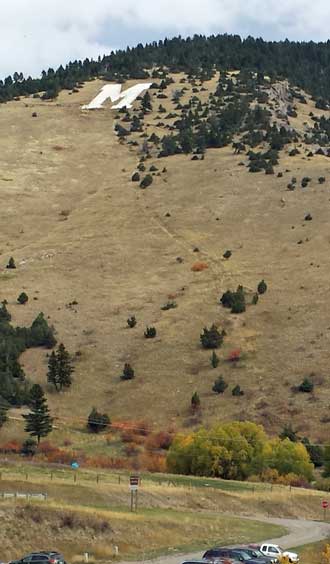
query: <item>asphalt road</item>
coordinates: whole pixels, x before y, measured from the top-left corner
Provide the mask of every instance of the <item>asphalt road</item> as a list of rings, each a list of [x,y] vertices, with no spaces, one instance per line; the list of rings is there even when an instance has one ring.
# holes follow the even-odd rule
[[[267,539],[267,541],[277,544],[287,549],[293,547],[319,541],[326,538],[330,538],[330,524],[321,522],[300,519],[262,518],[252,519],[270,523],[277,524],[283,526],[288,530],[287,534],[279,538],[271,539]],[[151,560],[145,560],[145,564],[179,564],[185,560],[198,559],[203,555],[201,551],[196,553],[168,555]],[[141,564],[141,561],[135,562],[123,563],[120,564]]]

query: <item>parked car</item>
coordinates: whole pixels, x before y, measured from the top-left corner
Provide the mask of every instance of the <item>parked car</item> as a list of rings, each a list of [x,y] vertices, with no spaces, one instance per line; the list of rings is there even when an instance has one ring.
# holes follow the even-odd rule
[[[210,560],[202,558],[203,559],[197,560],[193,560],[185,561],[181,564],[236,564],[233,560],[224,558],[226,559],[221,558],[214,560]]]
[[[250,564],[266,564],[266,560],[261,560],[255,559],[249,556],[243,549],[239,548],[217,547],[207,551],[202,558],[210,559],[214,561],[220,558],[229,558],[238,562],[247,562]]]
[[[278,545],[266,543],[265,543],[260,546],[260,551],[266,556],[278,558],[281,556],[287,556],[289,560],[290,563],[299,563],[299,558],[298,554],[293,552],[287,551],[282,548]]]
[[[65,560],[63,555],[56,551],[42,551],[30,553],[20,559],[10,561],[9,564],[66,564]]]
[[[278,564],[279,561],[278,558],[267,556],[266,556],[262,553],[258,547],[253,547],[247,546],[249,547],[242,546],[243,550],[253,558],[258,559],[259,563],[263,560],[264,562],[265,560],[267,564]]]

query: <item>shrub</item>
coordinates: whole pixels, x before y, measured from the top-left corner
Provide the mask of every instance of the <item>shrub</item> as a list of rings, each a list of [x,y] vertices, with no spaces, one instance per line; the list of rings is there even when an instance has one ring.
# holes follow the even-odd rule
[[[34,439],[30,438],[26,440],[25,440],[22,445],[21,452],[22,455],[31,457],[35,455],[37,451],[37,443]]]
[[[145,332],[144,333],[145,338],[152,338],[156,337],[157,332],[155,327],[147,327]]]
[[[140,172],[144,172],[146,169],[145,165],[144,165],[142,161],[137,167]]]
[[[226,359],[230,362],[237,362],[239,361],[241,356],[241,352],[240,349],[233,349],[228,356],[228,359]]]
[[[228,385],[222,376],[219,376],[215,381],[213,386],[212,389],[215,393],[219,394],[223,394],[226,389],[227,389]]]
[[[242,390],[241,389],[240,385],[236,385],[232,390],[232,395],[236,397],[239,397],[244,395],[244,391]]]
[[[258,303],[259,297],[258,293],[255,293],[252,298],[252,304],[255,305]]]
[[[172,442],[172,435],[169,433],[165,431],[161,431],[157,433],[152,433],[148,438],[145,444],[146,448],[149,449],[160,449],[167,450],[170,446]]]
[[[310,393],[313,391],[314,387],[314,385],[312,381],[307,377],[306,377],[299,386],[298,388],[300,392],[309,393]]]
[[[19,304],[23,305],[28,302],[28,295],[24,292],[23,292],[18,296],[17,300]]]
[[[263,280],[261,280],[258,285],[257,290],[258,294],[260,295],[264,294],[267,290],[267,285],[265,281]]]
[[[6,267],[8,269],[16,269],[16,266],[15,261],[13,257],[10,257],[10,258]]]
[[[225,334],[225,331],[219,332],[217,327],[214,323],[210,328],[204,327],[202,334],[200,335],[200,339],[203,349],[217,349],[222,345]]]
[[[153,177],[149,174],[144,177],[144,178],[140,183],[140,188],[144,189],[151,185],[153,181]]]
[[[120,377],[123,380],[130,380],[134,378],[135,376],[134,370],[129,363],[125,363],[123,371]]]
[[[166,311],[168,310],[177,308],[177,304],[174,300],[170,300],[160,308],[162,309],[160,310]]]
[[[133,181],[131,182],[139,182],[140,180],[140,174],[137,172],[135,172],[132,176],[131,180]]]
[[[224,308],[230,308],[232,313],[238,314],[244,312],[246,308],[245,296],[243,288],[240,284],[235,292],[231,292],[233,291],[227,290],[222,296],[220,300]]]
[[[136,326],[137,322],[136,318],[134,315],[132,316],[131,317],[127,319],[127,323],[128,327],[133,328]]]
[[[208,264],[204,262],[197,262],[193,264],[191,268],[191,271],[196,272],[200,272],[206,269],[208,269]]]
[[[92,432],[94,433],[98,433],[102,431],[108,427],[111,423],[109,416],[106,414],[102,414],[95,409],[97,408],[93,408],[88,417],[87,424],[88,429]]]
[[[323,177],[319,177],[318,180],[319,184],[323,184],[325,181],[326,180],[325,177],[321,176]]]
[[[219,362],[219,358],[216,353],[217,352],[213,351],[211,356],[210,359],[211,365],[214,369],[215,368],[218,366]]]
[[[223,258],[228,259],[232,256],[232,251],[228,250],[227,249],[223,255]]]
[[[191,406],[192,410],[196,411],[196,410],[200,409],[201,405],[201,403],[199,395],[197,391],[195,391],[192,396],[191,399]]]

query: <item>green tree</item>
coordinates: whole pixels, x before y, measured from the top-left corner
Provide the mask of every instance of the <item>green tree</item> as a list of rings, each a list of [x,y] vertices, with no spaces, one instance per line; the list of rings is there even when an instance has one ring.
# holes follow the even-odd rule
[[[213,386],[212,389],[215,393],[220,394],[224,393],[228,386],[228,384],[227,384],[222,376],[219,376],[215,381]]]
[[[242,390],[241,389],[240,385],[236,385],[232,390],[232,395],[238,397],[239,397],[244,395],[244,391]]]
[[[1,303],[0,310],[0,321],[7,321],[7,322],[11,321],[11,315],[8,310],[6,306],[7,302],[5,300]]]
[[[267,290],[267,285],[265,281],[263,280],[262,279],[259,283],[257,288],[258,294],[264,294]]]
[[[108,427],[110,426],[111,422],[109,416],[106,414],[102,414],[94,407],[91,411],[88,417],[87,424],[88,429],[92,432],[94,433],[98,433],[104,430]]]
[[[277,439],[271,440],[267,448],[267,457],[269,461],[269,468],[275,468],[282,475],[284,475],[292,472],[309,480],[311,480],[313,476],[313,465],[310,460],[310,458],[305,446],[301,442],[294,443],[287,438],[283,440]]]
[[[147,90],[142,98],[141,105],[142,108],[144,112],[146,112],[152,110],[151,96],[150,95],[149,91]]]
[[[203,331],[200,336],[200,340],[203,348],[208,349],[217,349],[222,345],[225,334],[225,331],[219,332],[217,327],[214,323],[210,328],[204,327]]]
[[[195,391],[192,396],[191,399],[191,408],[195,411],[199,409],[200,409],[201,405],[201,401],[199,395],[197,391]]]
[[[63,343],[61,343],[58,347],[56,355],[57,365],[57,379],[60,392],[65,388],[69,388],[72,384],[72,375],[74,371],[74,367],[73,367],[71,358]]]
[[[24,292],[20,293],[20,294],[17,299],[18,303],[21,303],[19,304],[23,305],[28,302],[28,295]]]
[[[30,412],[21,416],[26,420],[25,431],[33,437],[37,437],[38,445],[41,437],[45,437],[52,431],[53,425],[52,426],[53,420],[50,415],[46,399],[43,390],[40,385],[36,384],[32,386],[30,393]]]
[[[13,257],[10,257],[10,258],[6,267],[8,269],[16,269],[16,266],[15,261]]]
[[[48,368],[47,377],[48,383],[53,384],[55,388],[58,392],[59,390],[58,375],[57,366],[57,357],[55,351],[52,351],[49,357],[48,362]]]
[[[6,407],[1,407],[0,410],[0,429],[8,420],[7,414],[8,410]]]
[[[219,365],[219,358],[216,353],[217,352],[213,351],[211,356],[210,359],[211,365],[214,369],[215,368]]]
[[[314,385],[312,381],[307,377],[305,377],[303,381],[301,383],[298,388],[300,392],[309,393],[310,393],[313,391],[314,387]]]
[[[129,363],[125,363],[123,371],[120,377],[123,380],[130,380],[134,378],[135,377],[135,373],[134,370]]]

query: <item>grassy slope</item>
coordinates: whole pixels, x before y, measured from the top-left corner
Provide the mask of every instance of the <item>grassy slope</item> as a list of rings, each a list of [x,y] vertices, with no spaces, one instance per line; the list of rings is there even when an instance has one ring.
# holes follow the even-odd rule
[[[95,80],[71,97],[64,91],[55,103],[29,99],[0,106],[0,123],[8,135],[0,140],[1,167],[0,188],[2,193],[0,246],[2,266],[12,254],[19,266],[15,272],[0,272],[1,297],[8,300],[14,323],[27,325],[41,309],[48,315],[58,331],[58,337],[72,352],[81,351],[72,390],[60,396],[48,393],[52,412],[61,418],[53,438],[60,443],[69,436],[76,447],[91,440],[78,432],[93,404],[115,418],[148,419],[156,426],[186,427],[191,424],[188,407],[192,392],[197,389],[201,396],[203,422],[235,418],[257,419],[273,432],[289,419],[298,430],[320,441],[328,436],[329,423],[319,423],[330,403],[330,386],[326,379],[329,323],[325,310],[329,274],[328,259],[329,236],[327,230],[330,181],[319,187],[316,178],[329,175],[330,168],[325,157],[283,156],[277,170],[291,169],[280,178],[248,173],[230,148],[208,151],[205,161],[193,162],[185,156],[154,160],[160,169],[166,165],[168,172],[155,180],[152,187],[142,192],[129,181],[137,163],[137,154],[118,144],[113,132],[114,113],[108,109],[82,114],[80,107],[97,93],[101,83]],[[262,277],[270,284],[268,293],[242,316],[231,316],[216,303],[222,292],[241,283],[252,291]],[[228,332],[217,371],[209,367],[209,353],[199,349],[199,334],[203,326],[215,321]],[[46,352],[37,350],[24,353],[25,370],[33,381],[45,383]],[[313,370],[317,386],[314,395],[293,395],[290,388]],[[285,191],[291,176],[307,176],[314,178],[307,190]],[[221,398],[211,393],[212,382],[221,373],[231,385]],[[223,361],[227,353],[238,346],[245,352],[245,359],[236,368]],[[124,384],[118,377],[126,360],[136,369],[136,380]],[[14,422],[0,431],[2,440],[21,434],[22,425]],[[178,309],[162,312],[160,307],[171,293],[177,294]],[[146,324],[156,325],[158,334],[155,340],[144,340],[143,333]],[[189,269],[196,260],[205,260],[210,268],[198,274]],[[15,304],[16,296],[24,289],[31,298],[25,307]],[[231,398],[230,390],[238,382],[245,391],[244,398]],[[308,119],[312,104],[299,107],[299,124]],[[126,317],[134,312],[139,322],[133,331],[126,328]],[[155,130],[155,111],[147,120],[149,133]],[[228,247],[234,254],[227,263],[221,256]],[[75,312],[65,306],[75,298],[79,303]],[[313,214],[313,222],[302,221],[307,211]],[[103,452],[111,449],[101,439]],[[166,106],[171,107],[169,100],[158,100]],[[31,118],[32,111],[38,111],[38,118]],[[180,264],[175,260],[179,255],[185,260]],[[205,86],[213,90],[215,81]]]

